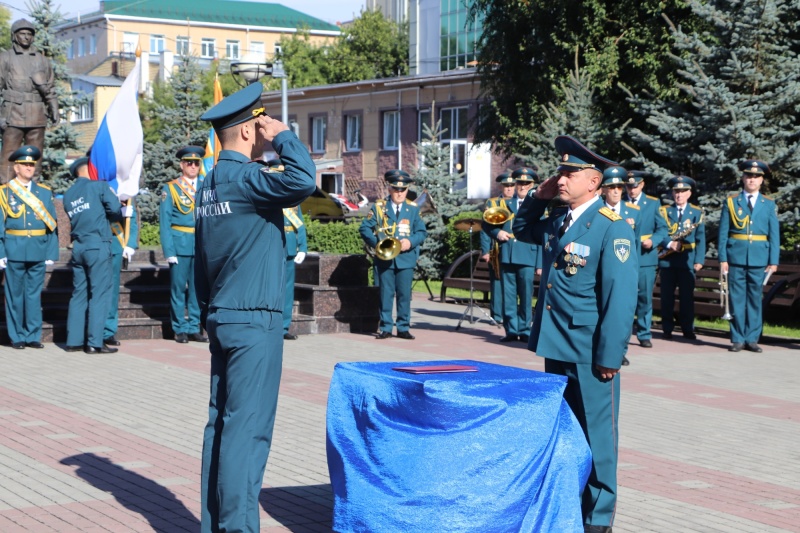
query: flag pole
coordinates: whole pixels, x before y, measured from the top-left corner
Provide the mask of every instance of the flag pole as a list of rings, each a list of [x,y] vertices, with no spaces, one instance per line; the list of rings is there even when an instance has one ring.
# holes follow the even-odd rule
[[[122,267],[123,271],[128,269],[128,259],[124,255],[124,250],[127,246],[130,233],[130,217],[125,217],[125,222],[123,232],[123,256]],[[141,45],[137,42],[137,47],[135,51],[135,57],[140,60],[141,56]],[[133,196],[126,201],[132,206],[133,204]],[[141,69],[141,65],[137,62],[134,63]]]

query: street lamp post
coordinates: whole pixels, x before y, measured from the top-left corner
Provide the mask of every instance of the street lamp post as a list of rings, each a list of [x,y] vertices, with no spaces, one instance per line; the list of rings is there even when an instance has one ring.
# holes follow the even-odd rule
[[[230,70],[236,80],[240,78],[249,84],[257,82],[263,77],[269,75],[274,78],[279,78],[281,81],[281,121],[288,124],[288,88],[287,77],[281,61],[277,61],[272,63],[261,62],[255,59],[248,59],[247,56],[240,61],[235,61],[230,63]]]

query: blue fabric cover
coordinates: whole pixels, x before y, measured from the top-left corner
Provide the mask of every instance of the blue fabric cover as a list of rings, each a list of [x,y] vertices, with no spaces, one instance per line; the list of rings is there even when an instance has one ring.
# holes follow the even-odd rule
[[[327,454],[330,477],[335,499],[333,529],[339,532],[583,532],[580,498],[591,468],[591,455],[582,430],[563,397],[566,378],[539,372],[473,361],[428,361],[412,363],[339,363],[335,368],[329,392],[327,412]],[[478,372],[414,375],[392,370],[395,366],[462,364],[478,366]]]

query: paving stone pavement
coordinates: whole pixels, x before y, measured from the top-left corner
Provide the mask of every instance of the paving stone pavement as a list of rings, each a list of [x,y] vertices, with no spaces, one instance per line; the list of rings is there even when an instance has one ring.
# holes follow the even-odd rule
[[[0,532],[174,532],[199,530],[199,478],[202,430],[206,419],[209,359],[207,344],[180,345],[168,340],[124,341],[118,354],[105,356],[70,353],[51,343],[44,350],[0,348]],[[764,345],[764,354],[729,353],[724,338],[699,336],[698,341],[662,341],[656,332],[652,350],[630,344],[631,366],[623,368],[620,426],[620,494],[615,532],[800,532],[800,344]],[[465,306],[435,303],[416,295],[412,305],[414,342],[395,338],[380,341],[366,334],[309,335],[285,344],[284,367],[274,440],[262,491],[262,531],[330,532],[332,501],[325,455],[325,411],[328,387],[335,363],[346,361],[403,361],[471,359],[541,370],[544,364],[520,343],[498,344],[502,331],[481,320],[454,330]]]

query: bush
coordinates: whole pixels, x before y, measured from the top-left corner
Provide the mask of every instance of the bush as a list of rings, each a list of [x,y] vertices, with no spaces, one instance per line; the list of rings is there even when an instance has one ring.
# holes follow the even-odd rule
[[[363,241],[359,233],[359,224],[355,223],[348,224],[343,222],[321,222],[317,220],[312,220],[304,214],[304,222],[306,226],[309,251],[336,254],[364,254],[364,248]]]
[[[139,231],[139,240],[141,246],[159,246],[160,242],[159,225],[148,222],[142,222]]]

